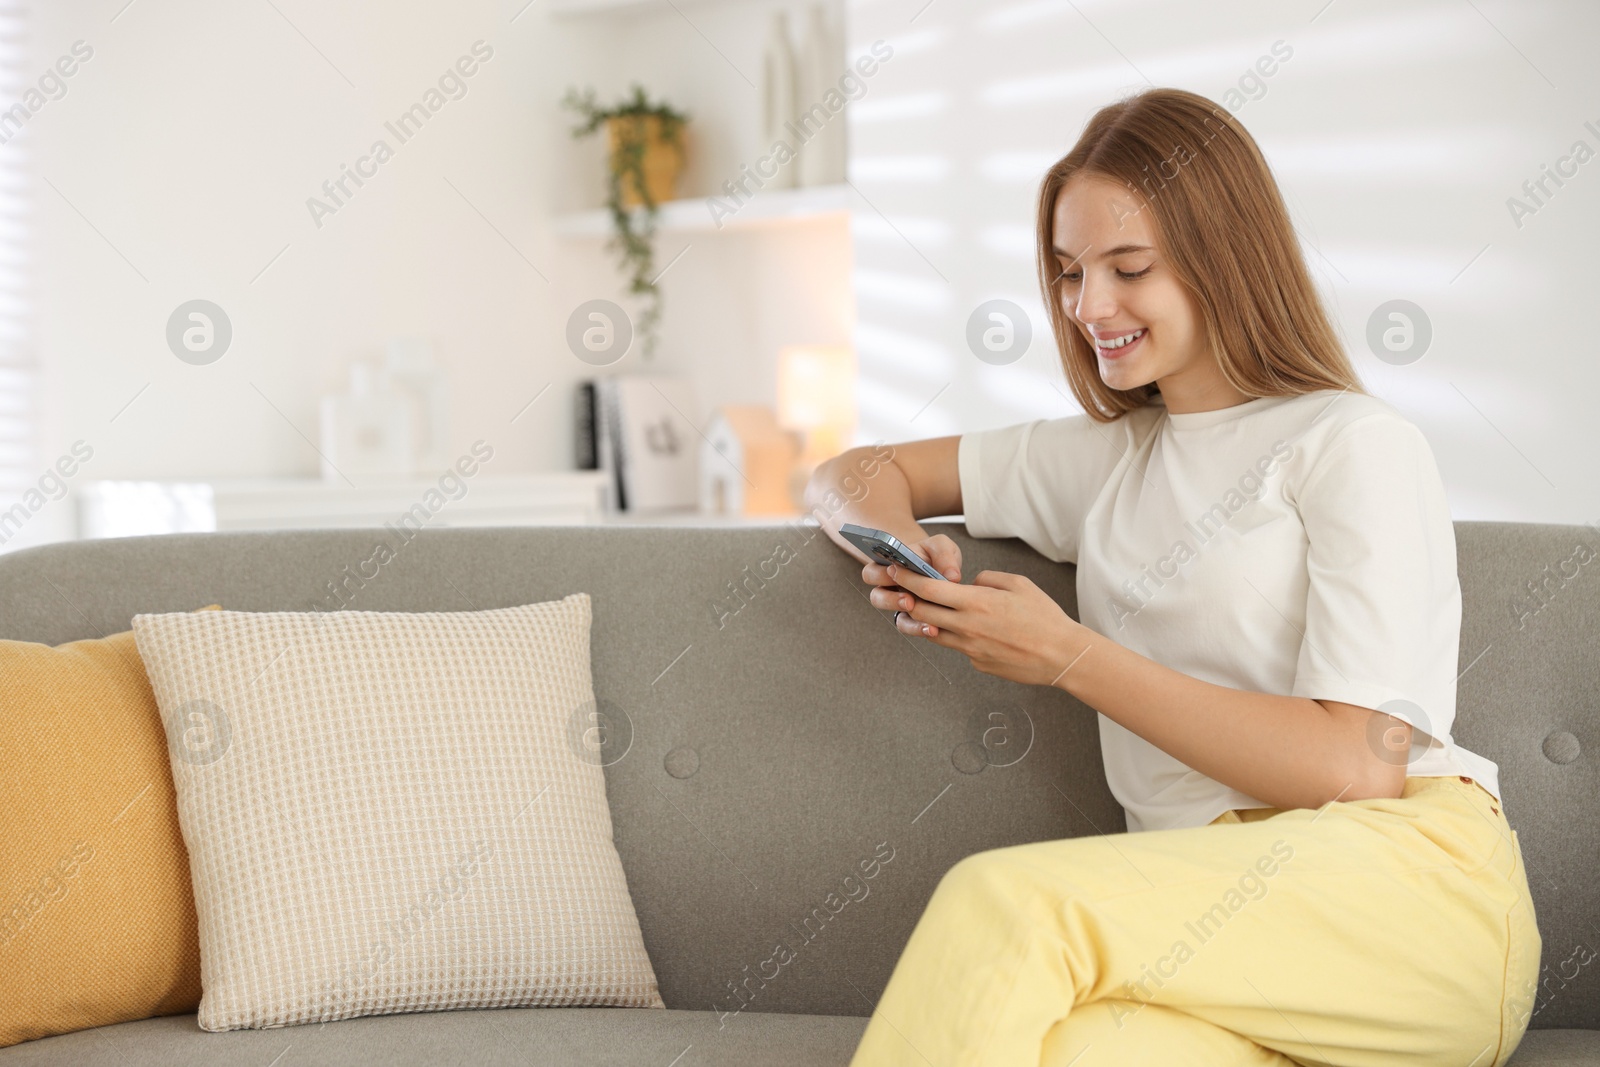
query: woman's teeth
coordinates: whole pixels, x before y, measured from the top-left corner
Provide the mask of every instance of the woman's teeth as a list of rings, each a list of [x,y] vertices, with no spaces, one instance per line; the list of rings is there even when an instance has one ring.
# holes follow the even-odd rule
[[[1114,350],[1120,348],[1137,340],[1145,334],[1145,329],[1141,328],[1133,333],[1109,340],[1097,339],[1096,343],[1099,348],[1107,350]]]

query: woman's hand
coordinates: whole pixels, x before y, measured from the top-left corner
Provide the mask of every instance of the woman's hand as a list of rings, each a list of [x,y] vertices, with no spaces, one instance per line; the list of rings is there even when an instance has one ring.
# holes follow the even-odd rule
[[[1024,576],[996,571],[981,571],[970,586],[931,579],[898,566],[883,567],[886,580],[899,584],[899,593],[883,587],[872,592],[873,604],[906,612],[896,617],[899,630],[920,635],[965,654],[978,671],[1025,684],[1053,685],[1090,646],[1097,635],[1068,616],[1057,603]]]
[[[961,550],[949,536],[941,534],[930,538],[901,542],[953,582],[959,582],[961,575]],[[900,599],[903,591],[888,574],[888,567],[870,562],[863,567],[862,576],[866,583],[876,587],[869,594],[869,600],[874,606],[884,610],[900,610],[903,606]],[[897,629],[906,634],[921,634],[921,626],[898,614],[894,617]]]

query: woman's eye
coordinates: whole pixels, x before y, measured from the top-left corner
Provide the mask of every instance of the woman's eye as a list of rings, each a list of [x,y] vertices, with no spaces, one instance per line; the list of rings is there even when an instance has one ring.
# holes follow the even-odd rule
[[[1144,277],[1150,273],[1152,266],[1135,272],[1129,272],[1120,270],[1116,271],[1117,276],[1124,280],[1133,280]],[[1060,273],[1058,280],[1071,284],[1077,284],[1081,279],[1081,271],[1071,270]]]

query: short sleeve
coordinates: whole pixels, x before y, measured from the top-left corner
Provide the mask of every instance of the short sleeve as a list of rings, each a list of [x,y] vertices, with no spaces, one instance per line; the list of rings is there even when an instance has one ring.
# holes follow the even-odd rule
[[[1385,415],[1362,418],[1334,436],[1294,491],[1308,542],[1305,624],[1292,695],[1382,710],[1441,740],[1448,740],[1454,717],[1461,620],[1461,601],[1453,523],[1434,457],[1421,431],[1404,419]]]
[[[958,447],[958,467],[966,526],[974,537],[1019,537],[1049,560],[1077,563],[1084,517],[1132,442],[1126,418],[1102,425],[1085,414],[1040,421],[962,435]]]

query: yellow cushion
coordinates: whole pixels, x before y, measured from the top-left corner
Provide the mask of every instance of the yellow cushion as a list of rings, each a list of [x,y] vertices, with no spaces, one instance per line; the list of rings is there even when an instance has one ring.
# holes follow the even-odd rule
[[[0,639],[0,808],[7,826],[0,836],[0,1046],[79,1029],[196,1010],[201,991],[197,925],[187,852],[179,828],[166,734],[134,637],[130,631],[56,646]]]

